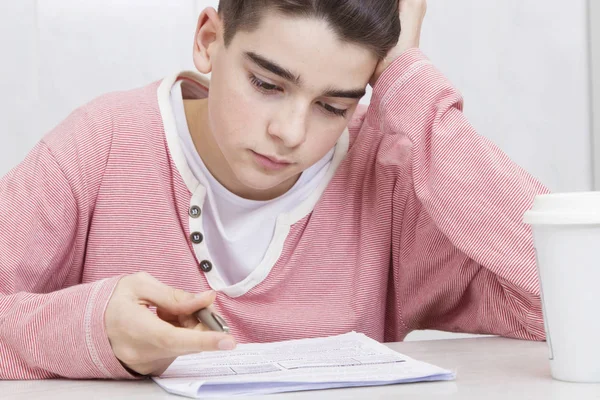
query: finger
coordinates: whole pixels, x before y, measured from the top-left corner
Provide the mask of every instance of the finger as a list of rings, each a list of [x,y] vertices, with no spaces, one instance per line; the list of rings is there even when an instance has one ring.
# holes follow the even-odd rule
[[[189,317],[180,317],[180,319],[177,324],[173,324],[174,326],[178,326],[182,327],[186,329],[193,329],[201,331],[210,331],[214,330],[211,327],[207,326],[201,322],[199,322],[197,318]]]
[[[177,356],[196,353],[205,351],[228,350],[235,348],[236,344],[235,339],[229,334],[207,330],[197,326],[193,329],[189,329],[174,327],[160,320],[160,322],[166,325],[156,332],[157,341],[156,346],[164,350],[164,354],[168,354],[173,356]]]
[[[199,320],[195,314],[189,315],[183,315],[175,316],[169,313],[162,312],[160,309],[158,309],[157,316],[162,320],[174,326],[178,327],[182,327],[188,329],[194,329],[197,325],[204,326]],[[206,327],[206,330],[210,330],[210,328]]]
[[[180,317],[162,309],[158,308],[156,311],[156,315],[162,320],[176,326],[181,326],[180,321]]]
[[[146,356],[150,356],[154,360],[164,359],[187,354],[191,354],[205,351],[226,350],[232,350],[236,345],[236,340],[229,334],[205,330],[201,327],[194,327],[194,329],[187,329],[174,326],[162,320],[151,312],[147,311],[136,315],[136,325],[135,334],[132,335],[133,339],[151,346],[151,350],[146,351]]]
[[[185,315],[183,316],[179,316],[178,321],[179,326],[180,326],[187,329],[193,329],[197,326],[202,324],[201,323],[195,316],[189,316]]]
[[[158,308],[157,311],[157,315],[164,321],[168,322],[173,325],[180,327],[191,328],[195,327],[199,323],[201,323],[198,318],[196,309],[192,314],[188,314],[174,315],[162,309]],[[214,311],[212,305],[205,308]]]
[[[174,315],[190,314],[202,308],[207,307],[213,303],[216,297],[216,293],[212,290],[195,295],[191,293],[176,289],[162,283],[148,274],[142,274],[135,291],[136,295],[141,299],[149,302],[161,309],[161,313],[165,318],[170,319],[169,314]]]
[[[207,330],[211,330],[209,327],[204,325],[199,319],[196,312],[192,313],[194,314],[188,315],[182,315],[178,316],[178,325],[187,329],[194,328],[199,324]],[[205,307],[214,313],[213,306]]]

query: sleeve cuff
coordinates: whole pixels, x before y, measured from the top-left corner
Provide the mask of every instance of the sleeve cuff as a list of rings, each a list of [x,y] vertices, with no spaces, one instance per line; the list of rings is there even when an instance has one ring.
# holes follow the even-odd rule
[[[383,130],[386,109],[390,100],[403,88],[410,83],[412,77],[424,66],[431,65],[431,62],[419,48],[411,48],[406,51],[386,68],[375,84],[367,116],[371,123]],[[419,94],[413,93],[413,101],[415,95]]]
[[[410,48],[403,53],[386,68],[376,82],[373,91],[373,100],[375,101],[383,99],[388,91],[394,87],[398,86],[398,81],[405,81],[408,76],[410,76],[417,66],[432,63],[419,48]]]
[[[129,373],[116,357],[113,352],[106,332],[104,319],[106,308],[116,286],[122,276],[117,276],[106,280],[96,287],[90,297],[86,309],[85,318],[86,340],[87,345],[91,358],[98,369],[107,379],[136,379],[140,378]]]

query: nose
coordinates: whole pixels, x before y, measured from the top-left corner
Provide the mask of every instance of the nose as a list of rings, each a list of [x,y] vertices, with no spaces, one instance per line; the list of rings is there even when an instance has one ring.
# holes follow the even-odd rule
[[[268,126],[268,133],[282,143],[286,148],[296,148],[306,141],[307,119],[308,108],[298,105],[291,104],[286,106],[282,106],[274,116]]]

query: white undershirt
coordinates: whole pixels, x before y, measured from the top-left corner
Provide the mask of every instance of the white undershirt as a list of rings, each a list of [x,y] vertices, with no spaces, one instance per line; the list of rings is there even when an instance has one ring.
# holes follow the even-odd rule
[[[243,280],[257,267],[263,258],[272,239],[277,217],[282,213],[289,212],[302,202],[315,190],[326,174],[334,154],[334,148],[315,164],[303,172],[298,180],[290,190],[278,198],[267,201],[248,200],[238,196],[228,190],[215,179],[206,167],[195,147],[187,124],[181,86],[183,81],[177,81],[171,91],[171,103],[176,121],[179,138],[187,163],[195,176],[207,189],[207,197],[202,209],[204,236],[213,265],[227,284],[232,285]]]

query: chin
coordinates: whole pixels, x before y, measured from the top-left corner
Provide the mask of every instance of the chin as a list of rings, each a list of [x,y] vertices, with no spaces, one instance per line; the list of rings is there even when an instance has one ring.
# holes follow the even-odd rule
[[[244,186],[250,189],[258,191],[269,191],[281,185],[290,178],[286,175],[281,174],[274,175],[268,174],[254,169],[246,168],[245,170],[239,171],[236,175],[239,182]]]

